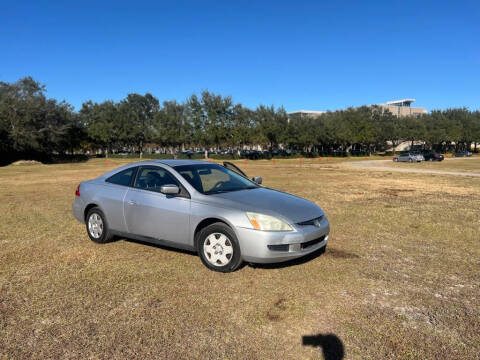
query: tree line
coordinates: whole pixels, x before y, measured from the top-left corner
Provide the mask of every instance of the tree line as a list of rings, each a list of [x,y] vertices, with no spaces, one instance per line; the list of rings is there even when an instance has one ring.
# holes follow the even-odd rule
[[[103,153],[131,151],[141,152],[159,149],[172,153],[176,150],[197,148],[206,149],[232,148],[237,149],[259,145],[263,148],[274,150],[281,147],[304,153],[310,153],[357,152],[370,153],[384,151],[404,141],[423,141],[425,147],[443,152],[469,149],[470,145],[480,143],[480,112],[461,108],[438,110],[416,117],[397,117],[377,106],[365,106],[343,110],[327,112],[316,118],[298,115],[289,116],[283,107],[278,108],[262,105],[252,110],[239,103],[235,103],[230,96],[224,96],[205,91],[198,95],[194,94],[181,103],[174,100],[161,102],[151,94],[128,94],[122,101],[84,102],[80,110],[76,112],[70,104],[46,97],[46,87],[30,77],[25,77],[13,83],[0,82],[0,153],[3,158],[18,158],[58,156],[102,149]]]

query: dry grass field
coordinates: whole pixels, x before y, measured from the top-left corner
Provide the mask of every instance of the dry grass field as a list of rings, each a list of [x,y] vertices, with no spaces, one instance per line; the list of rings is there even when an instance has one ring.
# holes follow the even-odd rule
[[[317,162],[273,161],[238,162],[248,174],[262,176],[266,186],[290,192],[311,200],[322,206],[330,219],[332,231],[327,251],[296,262],[270,266],[247,265],[234,273],[222,274],[208,271],[195,255],[123,239],[99,246],[89,240],[83,225],[74,220],[71,210],[75,187],[82,180],[92,178],[123,163],[118,161],[93,160],[83,164],[7,166],[0,169],[0,358],[153,359],[338,359],[343,352],[347,359],[479,359],[480,350],[480,178],[392,172],[349,167],[335,160]]]
[[[444,161],[440,162],[432,162],[428,161],[419,163],[411,164],[404,162],[397,163],[392,161],[392,162],[381,164],[393,167],[418,168],[418,169],[433,170],[459,171],[464,172],[480,173],[480,156],[476,155],[474,157],[468,158],[453,158],[447,157]]]

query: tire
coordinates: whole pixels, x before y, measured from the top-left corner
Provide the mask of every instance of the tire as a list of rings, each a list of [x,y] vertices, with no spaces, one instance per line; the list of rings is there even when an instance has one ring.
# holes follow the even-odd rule
[[[413,163],[413,159],[410,158],[408,161],[409,163]]]
[[[109,230],[107,221],[103,213],[98,207],[94,207],[88,211],[85,222],[88,235],[93,242],[98,243],[106,243],[114,239]]]
[[[433,158],[429,158],[429,161],[432,162],[435,160]]]
[[[242,261],[239,244],[236,236],[234,232],[230,227],[223,223],[217,222],[206,227],[199,232],[197,236],[196,243],[197,251],[204,265],[211,270],[219,272],[233,272],[241,265]]]
[[[398,158],[393,158],[394,163],[395,162],[398,162]]]

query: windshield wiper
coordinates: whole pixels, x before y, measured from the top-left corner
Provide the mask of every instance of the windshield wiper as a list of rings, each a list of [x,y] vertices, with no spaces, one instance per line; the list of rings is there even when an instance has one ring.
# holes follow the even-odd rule
[[[205,195],[215,194],[231,192],[245,190],[255,189],[259,187],[257,186],[248,186],[250,187],[235,189],[226,190],[222,190],[212,191],[204,192]]]
[[[235,190],[218,190],[216,191],[212,191],[204,192],[205,195],[216,194],[230,192]]]

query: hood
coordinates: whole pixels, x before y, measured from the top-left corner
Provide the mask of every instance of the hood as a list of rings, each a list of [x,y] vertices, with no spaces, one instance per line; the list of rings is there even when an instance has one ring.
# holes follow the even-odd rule
[[[299,197],[267,188],[260,187],[256,189],[245,190],[208,195],[214,202],[243,210],[281,217],[291,223],[295,223],[313,219],[324,214],[322,209],[314,203]]]

